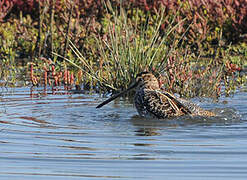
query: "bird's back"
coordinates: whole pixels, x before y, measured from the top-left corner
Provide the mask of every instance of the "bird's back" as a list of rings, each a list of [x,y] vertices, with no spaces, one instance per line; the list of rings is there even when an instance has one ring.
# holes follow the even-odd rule
[[[179,116],[183,115],[202,116],[215,116],[214,112],[207,111],[201,108],[195,104],[191,102],[184,99],[175,97],[175,96],[170,94],[170,93],[163,91],[162,91],[143,88],[137,91],[134,100],[136,108],[139,114],[144,117],[153,117],[161,119],[166,118]]]
[[[188,114],[190,114],[190,111],[186,108],[179,104],[177,102],[165,95],[161,92],[156,90],[144,89],[139,89],[136,93],[134,101],[135,101],[135,105],[138,112],[141,116],[146,117],[155,117],[160,119]]]

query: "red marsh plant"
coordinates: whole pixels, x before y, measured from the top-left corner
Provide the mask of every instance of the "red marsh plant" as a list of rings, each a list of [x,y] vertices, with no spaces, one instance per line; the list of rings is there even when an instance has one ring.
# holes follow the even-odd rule
[[[29,63],[28,66],[29,71],[28,72],[30,80],[33,86],[41,86],[39,85],[46,86],[51,86],[53,87],[60,86],[64,85],[65,89],[69,90],[70,89],[71,89],[75,82],[74,83],[75,79],[74,72],[65,68],[63,71],[59,68],[60,67],[55,66],[55,63],[45,58],[41,58],[39,62],[41,63],[39,64]],[[77,78],[81,78],[79,74],[78,73]]]
[[[0,0],[0,22],[2,22],[5,17],[10,11],[13,7],[14,3],[13,1],[7,0]]]
[[[160,7],[165,6],[164,16],[166,20],[162,22],[160,30],[164,32],[175,15],[174,22],[178,24],[176,28],[167,39],[171,41],[178,40],[184,34],[184,41],[186,45],[189,44],[191,49],[195,54],[202,50],[205,56],[214,56],[217,50],[216,46],[221,46],[233,42],[237,42],[242,38],[241,34],[246,33],[247,7],[246,0],[222,0],[216,1],[206,0],[188,0],[184,1],[174,0],[159,0],[155,1],[137,0],[126,1],[122,2],[115,0],[110,0],[113,9],[119,9],[120,5],[126,11],[128,16],[133,16],[134,11],[137,9],[143,10],[144,20],[148,14],[154,15],[160,12]],[[1,0],[2,16],[8,14],[25,15],[29,14],[32,24],[19,23],[25,30],[35,32],[29,37],[36,37],[36,46],[40,46],[40,48],[30,48],[30,45],[24,45],[27,38],[22,38],[23,40],[19,46],[29,54],[36,54],[32,51],[43,51],[37,54],[47,56],[50,46],[56,52],[64,54],[65,49],[69,56],[70,51],[67,51],[65,39],[63,35],[67,30],[70,10],[72,9],[71,30],[66,34],[81,51],[85,52],[84,55],[88,58],[97,58],[97,53],[90,53],[94,40],[89,38],[96,34],[102,37],[107,35],[107,32],[104,32],[104,17],[107,13],[103,0],[98,1],[85,0],[81,1],[77,0],[74,1],[66,0]],[[46,24],[50,24],[50,15],[49,10],[55,2],[54,11],[54,24],[49,27],[54,27],[52,31]],[[23,36],[22,30],[15,39],[20,39],[18,36]],[[42,32],[39,36],[37,32],[39,28]],[[49,38],[52,34],[53,38]],[[19,21],[21,22],[21,15]],[[55,39],[53,41],[48,39]],[[178,44],[184,46],[184,44]],[[49,45],[51,43],[54,45]]]

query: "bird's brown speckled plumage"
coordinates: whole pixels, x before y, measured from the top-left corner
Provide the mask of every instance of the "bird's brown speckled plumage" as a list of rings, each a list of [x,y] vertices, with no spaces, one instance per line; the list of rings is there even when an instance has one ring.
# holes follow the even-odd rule
[[[214,116],[216,115],[212,112],[204,110],[198,106],[184,99],[175,97],[175,96],[165,91],[160,89],[158,79],[151,73],[147,72],[143,72],[138,74],[136,78],[136,83],[132,87],[125,91],[126,92],[132,88],[137,87],[136,92],[134,99],[135,106],[140,116],[145,117],[153,117],[161,119],[180,116],[185,115],[190,115],[195,116],[193,115],[204,116]],[[100,104],[97,108],[101,107],[116,98],[124,93],[123,92],[116,95],[104,102]]]

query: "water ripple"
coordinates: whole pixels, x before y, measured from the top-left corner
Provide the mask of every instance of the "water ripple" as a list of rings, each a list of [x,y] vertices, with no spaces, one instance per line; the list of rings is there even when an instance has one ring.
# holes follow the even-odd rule
[[[58,93],[51,92],[38,88],[31,93],[29,88],[9,89],[7,93],[2,92],[2,96],[0,100],[0,135],[1,153],[0,162],[1,166],[0,173],[0,179],[82,179],[163,179],[165,175],[169,179],[245,179],[247,175],[247,162],[246,158],[247,152],[247,108],[246,104],[247,100],[245,92],[238,92],[234,97],[220,98],[218,103],[198,102],[201,107],[213,110],[218,116],[208,118],[187,116],[162,120],[139,118],[133,105],[121,99],[110,104],[99,110],[94,109],[100,100],[99,95],[91,94],[71,94],[62,90]]]

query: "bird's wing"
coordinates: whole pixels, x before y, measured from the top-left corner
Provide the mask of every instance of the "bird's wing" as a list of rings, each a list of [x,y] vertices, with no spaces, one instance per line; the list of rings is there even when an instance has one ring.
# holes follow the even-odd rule
[[[191,102],[181,98],[179,98],[171,94],[166,91],[165,91],[160,92],[172,100],[177,106],[180,110],[186,114],[192,114],[193,112],[193,108],[199,107],[198,106]]]
[[[174,116],[178,116],[186,114],[191,114],[191,112],[181,103],[172,95],[171,94],[153,90],[145,90],[143,100],[144,105],[147,111],[152,114],[158,118],[165,118]]]
[[[181,110],[182,111],[186,114],[194,115],[205,116],[216,116],[216,114],[210,111],[205,110],[200,107],[194,103],[185,99],[176,97],[165,91],[164,92],[162,91],[163,94],[169,97],[169,98],[174,100],[174,102],[176,102],[178,106]]]

